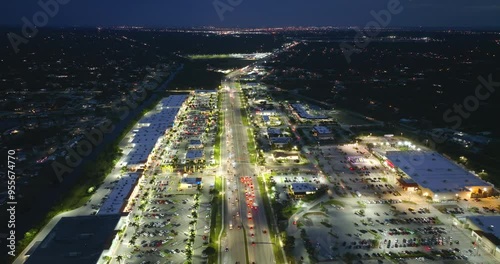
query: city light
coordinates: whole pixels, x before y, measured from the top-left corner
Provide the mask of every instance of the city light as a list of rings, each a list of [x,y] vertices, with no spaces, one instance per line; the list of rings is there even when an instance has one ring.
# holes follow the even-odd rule
[[[33,248],[32,263],[62,263],[56,256],[71,256],[76,263],[85,256],[93,263],[291,263],[414,261],[429,259],[459,259],[473,263],[496,263],[488,240],[495,234],[499,209],[496,177],[487,177],[485,170],[495,172],[494,156],[489,152],[497,139],[495,131],[486,131],[494,122],[481,117],[485,111],[456,112],[462,108],[495,106],[497,101],[473,100],[498,85],[497,77],[473,69],[479,65],[492,65],[494,33],[459,29],[435,31],[400,29],[396,18],[389,33],[370,38],[365,36],[335,37],[349,32],[336,27],[272,28],[258,29],[232,28],[228,17],[227,28],[204,27],[187,29],[157,28],[153,29],[120,27],[120,34],[78,33],[78,29],[51,35],[59,48],[56,52],[46,48],[23,54],[25,68],[41,72],[36,74],[13,70],[1,81],[7,90],[3,102],[6,120],[16,120],[3,135],[20,155],[12,161],[24,161],[14,179],[24,185],[37,176],[37,170],[26,165],[30,159],[39,164],[52,160],[76,163],[72,152],[87,152],[78,141],[103,141],[123,135],[118,130],[113,136],[87,131],[110,117],[118,128],[130,128],[111,149],[102,145],[91,157],[97,157],[81,186],[85,196],[77,193],[60,204],[86,203],[75,210],[63,206],[61,221],[95,221],[88,225],[76,224],[67,233],[48,225],[39,233],[49,238],[65,233],[83,237],[93,234],[98,251],[89,252],[84,240],[58,247],[53,261],[37,261],[38,252],[54,247],[54,241],[42,240],[48,247],[32,247],[41,237],[31,230],[25,236],[34,240],[12,243],[27,249],[13,250],[23,258]],[[151,87],[147,104],[124,97],[128,91],[140,92],[142,73],[162,81]],[[356,50],[359,61],[344,67],[337,67],[338,53],[346,54],[345,46],[360,46],[359,40],[378,42]],[[99,60],[91,63],[70,57],[70,41],[78,41],[77,54],[87,59],[96,50],[106,50]],[[65,185],[55,186],[55,191],[32,193],[27,201],[42,203],[45,195],[58,196]],[[175,48],[163,44],[164,52],[157,52],[159,32],[172,32],[165,41],[173,41]],[[161,61],[169,67],[160,75],[146,72]],[[370,11],[379,23],[389,19],[388,11]],[[476,38],[473,46],[454,45],[483,34],[487,37]],[[482,93],[465,94],[469,84],[482,88]],[[113,108],[119,106],[130,115],[123,120]],[[387,63],[383,57],[401,57],[403,63]],[[75,76],[71,82],[63,83],[58,75]],[[36,76],[48,76],[46,83],[32,82]],[[436,146],[431,139],[436,135],[446,143]],[[455,93],[465,95],[465,102],[455,102]],[[10,67],[17,67],[14,57],[4,61]],[[19,219],[28,219],[28,213],[18,209]],[[96,86],[80,89],[82,81]],[[237,53],[254,49],[263,53]],[[464,114],[476,116],[464,122]],[[408,17],[417,11],[406,8]],[[26,131],[36,139],[25,139]],[[167,85],[175,77],[174,88]],[[69,113],[67,118],[53,113]],[[33,150],[44,152],[32,157]],[[37,96],[50,102],[37,102]],[[407,98],[397,97],[404,90]],[[481,50],[481,41],[489,49]],[[181,33],[189,37],[177,39]],[[20,91],[8,87],[23,87]],[[43,53],[42,59],[33,55]]]

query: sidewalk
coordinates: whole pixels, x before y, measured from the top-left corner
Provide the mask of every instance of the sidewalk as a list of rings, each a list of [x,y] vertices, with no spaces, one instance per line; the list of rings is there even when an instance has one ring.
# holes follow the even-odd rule
[[[329,196],[330,195],[326,194],[314,202],[306,207],[301,209],[290,217],[288,220],[287,234],[292,236],[296,234],[298,230],[300,229],[296,227],[298,226],[293,224],[293,221],[299,220],[305,213],[309,212],[309,210],[320,203],[329,200]]]

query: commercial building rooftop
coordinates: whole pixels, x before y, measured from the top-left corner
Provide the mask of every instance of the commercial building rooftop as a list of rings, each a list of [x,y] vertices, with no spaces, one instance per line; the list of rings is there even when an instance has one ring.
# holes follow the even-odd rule
[[[466,217],[469,221],[473,222],[477,227],[481,228],[481,230],[486,237],[493,243],[498,246],[500,246],[500,216],[496,215],[494,216],[470,216]],[[489,234],[491,235],[486,235]]]
[[[118,182],[109,195],[109,196],[104,202],[97,214],[100,215],[119,214],[127,201],[129,196],[137,182],[140,175],[137,173],[129,173],[119,178]]]
[[[331,130],[324,126],[314,126],[313,129],[319,134],[331,134],[332,132]]]
[[[267,128],[267,134],[270,135],[280,135],[281,133],[281,129],[277,128]]]
[[[50,232],[27,259],[26,264],[53,263],[92,264],[97,263],[103,251],[109,249],[115,236],[117,227],[120,219],[120,215],[113,215],[99,216],[94,216],[63,217]]]
[[[314,115],[310,114],[302,104],[291,104],[292,107],[297,113],[301,118],[308,119],[325,119],[329,117],[322,115]]]
[[[204,156],[203,150],[202,150],[191,149],[186,152],[186,160],[193,160],[202,159]]]
[[[313,193],[317,191],[317,188],[313,185],[309,183],[292,183],[291,185],[291,189],[294,193],[295,194],[304,194]]]
[[[194,146],[198,145],[202,145],[202,141],[198,139],[194,139],[190,140],[189,144]]]
[[[149,155],[153,149],[159,138],[165,134],[166,130],[173,126],[180,107],[186,99],[188,95],[173,95],[161,100],[159,104],[158,111],[150,114],[142,118],[138,123],[139,129],[134,130],[135,134],[130,142],[134,144],[132,149],[125,157],[125,161],[127,164],[132,166],[146,163]]]
[[[201,184],[202,180],[202,178],[192,178],[186,177],[181,179],[181,183],[186,184],[197,185]]]
[[[470,187],[474,187],[479,186],[490,187],[491,185],[460,166],[436,152],[430,151],[388,151],[386,154],[387,159],[395,166],[399,168],[421,186],[427,188],[436,193],[442,192],[461,191]]]
[[[168,97],[163,99],[160,101],[160,105],[165,108],[177,108],[181,107],[184,102],[188,97],[188,95],[183,94],[181,95],[172,95]]]

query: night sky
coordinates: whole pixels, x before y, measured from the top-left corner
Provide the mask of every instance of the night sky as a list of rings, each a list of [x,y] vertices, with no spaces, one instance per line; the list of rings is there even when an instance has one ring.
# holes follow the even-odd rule
[[[179,27],[202,26],[233,27],[302,26],[363,26],[368,22],[374,20],[370,14],[371,10],[378,11],[387,8],[387,3],[391,1],[399,1],[403,9],[401,13],[393,15],[388,27],[500,27],[500,1],[495,0],[39,0],[44,2],[59,1],[68,3],[60,6],[60,10],[53,17],[49,18],[49,26],[118,26],[122,25],[156,27]],[[27,17],[31,22],[35,13],[43,9],[37,4],[38,0],[16,0],[3,2],[0,14],[0,25],[22,25],[21,17]],[[230,8],[220,16],[213,5],[216,1],[222,9],[225,5]],[[228,3],[237,3],[234,7]]]

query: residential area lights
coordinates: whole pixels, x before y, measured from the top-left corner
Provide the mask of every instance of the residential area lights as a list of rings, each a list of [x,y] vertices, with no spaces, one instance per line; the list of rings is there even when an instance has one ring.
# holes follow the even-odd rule
[[[287,263],[286,259],[304,263],[328,262],[335,260],[359,260],[412,259],[416,257],[436,258],[446,250],[446,257],[463,258],[470,246],[463,242],[471,240],[470,232],[462,228],[463,219],[455,217],[466,207],[485,208],[481,213],[488,217],[499,201],[492,198],[494,188],[442,155],[401,137],[383,137],[371,132],[367,138],[342,129],[351,125],[336,122],[329,111],[305,101],[298,101],[294,107],[270,93],[267,86],[256,80],[257,84],[241,83],[241,88],[235,88],[232,81],[227,81],[227,89],[216,92],[211,95],[194,93],[185,97],[186,104],[175,109],[164,100],[162,110],[168,112],[183,109],[175,135],[167,143],[160,141],[148,159],[148,169],[142,174],[131,202],[127,202],[127,209],[133,217],[127,230],[126,247],[120,246],[112,250],[139,262],[153,262],[166,260],[176,263],[193,263],[198,257],[209,263]],[[211,120],[211,116],[219,116],[209,106],[216,94],[223,98],[221,108],[227,110],[223,120]],[[150,130],[151,136],[135,135],[133,143],[148,150],[150,146],[149,139],[157,135]],[[205,157],[213,155],[213,149],[220,149],[220,164],[204,164]],[[229,96],[236,90],[248,99],[248,105],[240,112],[241,99]],[[225,124],[222,136],[218,133],[221,128],[205,130],[208,119],[217,124]],[[141,167],[139,158],[129,159],[128,166]],[[267,69],[256,64],[247,71],[263,72]],[[472,263],[479,263],[482,259],[467,254]],[[441,230],[442,224],[458,227],[451,230]],[[208,247],[216,252],[209,256],[203,253]],[[426,251],[427,246],[437,248],[440,252]],[[208,221],[204,229],[199,220]],[[187,154],[197,152],[200,157]],[[162,121],[150,118],[150,122]]]

